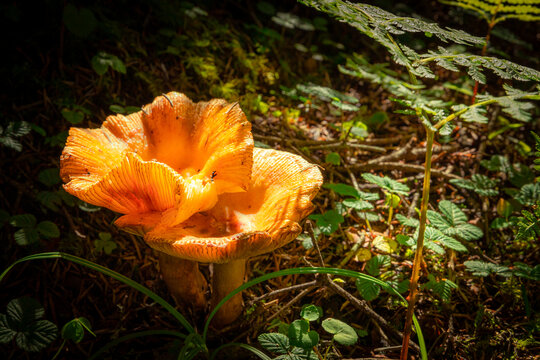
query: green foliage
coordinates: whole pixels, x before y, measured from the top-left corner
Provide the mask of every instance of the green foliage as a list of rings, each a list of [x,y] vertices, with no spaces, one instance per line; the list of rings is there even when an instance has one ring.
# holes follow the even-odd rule
[[[540,238],[540,206],[537,205],[533,207],[532,211],[522,210],[522,216],[518,218],[516,238],[516,240],[523,239],[536,239]]]
[[[442,302],[449,302],[451,297],[451,291],[458,288],[458,285],[451,281],[447,279],[443,279],[439,280],[436,279],[433,274],[428,274],[428,282],[422,286],[424,289],[428,289],[432,291],[444,301]]]
[[[104,75],[108,70],[110,66],[113,70],[122,74],[126,74],[126,68],[124,62],[114,55],[101,51],[92,58],[91,63],[93,69],[99,76]]]
[[[492,274],[499,275],[505,277],[511,276],[511,272],[508,267],[491,263],[480,261],[474,260],[469,261],[465,261],[464,264],[468,271],[472,272],[473,275],[477,276],[486,277]]]
[[[498,1],[480,0],[459,0],[455,1],[443,0],[439,0],[443,3],[461,7],[476,12],[488,23],[493,22],[493,25],[499,22],[509,19],[516,19],[522,21],[540,21],[540,2],[537,0],[522,1],[524,0],[502,0]]]
[[[402,195],[406,195],[410,192],[410,188],[405,184],[403,184],[386,176],[382,177],[378,176],[368,173],[363,173],[362,176],[365,180],[378,186],[385,191],[390,193]]]
[[[433,77],[432,72],[425,66],[412,67],[412,61],[419,56],[415,51],[405,45],[396,43],[390,35],[401,35],[407,33],[422,33],[430,36],[434,35],[444,42],[450,41],[458,44],[477,45],[483,44],[484,40],[470,35],[461,30],[449,29],[444,29],[433,23],[429,23],[419,19],[394,15],[375,6],[364,4],[355,4],[350,2],[338,0],[300,0],[300,2],[336,17],[340,21],[346,22],[374,40],[386,48],[392,56],[395,62],[406,67],[416,75]]]
[[[56,238],[60,236],[60,232],[56,224],[50,221],[42,221],[38,224],[36,217],[31,214],[22,214],[20,215],[15,215],[10,218],[10,223],[12,226],[21,228],[14,233],[14,238],[17,244],[22,246],[34,244],[38,243],[40,238],[42,237],[46,239],[52,238]]]
[[[298,90],[310,96],[315,97],[322,101],[330,103],[334,106],[344,111],[357,111],[361,108],[352,104],[358,104],[359,100],[352,96],[347,95],[333,89],[326,87],[313,84],[298,84],[296,87]]]
[[[44,309],[37,300],[26,297],[22,297],[10,301],[7,306],[7,314],[0,314],[0,343],[8,343],[14,339],[18,347],[29,352],[37,352],[47,347],[50,343],[56,339],[58,330],[56,325],[49,321],[41,319],[44,315]]]
[[[478,240],[483,236],[482,230],[478,227],[468,223],[468,219],[464,212],[455,204],[447,200],[443,200],[438,204],[439,212],[428,210],[427,215],[430,224],[439,230],[444,234],[452,237],[457,236],[467,241]]]
[[[96,335],[92,332],[92,328],[89,320],[83,317],[73,319],[64,325],[61,331],[61,335],[64,340],[70,340],[76,342],[74,343],[79,343],[84,338],[85,330],[87,331],[95,337]]]
[[[340,224],[344,222],[344,218],[336,209],[332,209],[321,214],[313,214],[309,216],[309,218],[315,220],[317,226],[323,234],[330,235],[338,229]]]
[[[466,179],[451,179],[450,183],[465,189],[471,190],[483,196],[494,196],[498,195],[498,191],[496,187],[500,179],[491,179],[485,175],[481,174],[473,174],[470,180]]]
[[[507,60],[487,56],[473,55],[462,53],[455,53],[450,49],[439,47],[437,51],[430,50],[428,53],[420,55],[414,55],[410,58],[412,65],[416,69],[424,67],[428,63],[433,62],[442,67],[448,70],[457,72],[461,66],[466,69],[469,76],[480,83],[486,83],[486,76],[483,71],[483,69],[491,70],[497,76],[504,79],[512,79],[522,81],[531,81],[540,82],[540,73],[536,70],[517,64]],[[424,77],[432,77],[429,73],[420,75]]]
[[[114,249],[115,249],[119,246],[113,241],[111,234],[106,232],[100,232],[98,236],[99,236],[99,239],[94,240],[94,245],[95,251],[101,253],[101,252],[105,252],[105,254],[110,255]]]
[[[93,33],[97,26],[98,22],[93,13],[90,9],[82,7],[77,8],[72,4],[67,4],[64,9],[63,14],[63,22],[66,27],[70,32],[79,37],[83,38],[87,37]]]
[[[375,213],[365,211],[368,210],[373,209],[373,205],[368,201],[374,201],[379,199],[379,195],[376,193],[369,193],[358,190],[352,186],[346,184],[336,183],[337,184],[328,183],[323,185],[324,188],[327,188],[342,196],[347,197],[343,200],[342,204],[347,207],[356,210],[359,217],[368,221],[378,221],[380,216]]]
[[[374,300],[379,296],[381,289],[380,285],[375,283],[374,282],[359,278],[360,279],[356,279],[356,287],[359,293],[365,300],[370,301]],[[381,275],[381,270],[390,267],[391,263],[390,256],[386,255],[376,255],[367,261],[366,266],[366,271],[371,275],[375,277]]]
[[[357,334],[353,328],[347,324],[339,320],[330,318],[324,320],[321,324],[324,330],[334,335],[332,339],[342,345],[349,346],[353,345],[357,342],[358,338]]]
[[[330,152],[332,153],[328,153],[325,158],[325,162],[338,166],[340,165],[341,161],[340,155],[339,154],[335,152]]]
[[[318,360],[319,358],[313,349],[320,346],[319,340],[320,340],[319,334],[311,328],[310,323],[318,321],[322,317],[323,313],[321,308],[312,304],[307,304],[302,307],[301,314],[302,319],[295,320],[290,324],[279,322],[280,326],[280,333],[265,333],[258,336],[258,340],[262,347],[269,351],[278,355],[275,359],[286,360]],[[324,330],[333,335],[332,340],[342,345],[349,346],[353,345],[358,341],[358,336],[355,330],[350,326],[342,321],[332,318],[328,318],[322,321],[321,325]]]
[[[6,127],[0,126],[0,144],[2,145],[20,152],[22,149],[22,145],[17,138],[21,137],[27,134],[32,130],[30,124],[24,121],[18,121],[16,122],[9,122]]]

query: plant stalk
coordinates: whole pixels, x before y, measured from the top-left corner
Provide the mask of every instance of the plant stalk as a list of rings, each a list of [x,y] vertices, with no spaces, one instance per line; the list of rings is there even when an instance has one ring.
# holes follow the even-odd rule
[[[418,283],[420,268],[423,259],[422,255],[427,218],[427,211],[429,200],[431,169],[431,162],[434,138],[434,131],[426,127],[427,137],[426,148],[425,167],[422,198],[421,203],[421,208],[419,230],[414,261],[412,271],[409,289],[409,297],[405,325],[403,333],[403,340],[400,360],[406,360],[408,352],[410,338],[411,334],[414,311],[414,307],[417,299],[418,287]]]

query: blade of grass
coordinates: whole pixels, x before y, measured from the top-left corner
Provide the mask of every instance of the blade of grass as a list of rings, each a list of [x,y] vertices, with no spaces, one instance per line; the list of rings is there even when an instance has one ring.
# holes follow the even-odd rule
[[[19,259],[9,266],[0,276],[0,282],[13,267],[18,264],[23,262],[32,260],[53,259],[59,258],[76,263],[102,273],[128,285],[144,294],[163,307],[180,322],[189,333],[195,333],[194,329],[184,316],[177,311],[174,307],[161,297],[144,286],[129,278],[110,269],[82,258],[72,255],[60,252],[48,252],[35,254]]]
[[[142,337],[151,336],[166,336],[177,337],[183,339],[187,337],[183,334],[175,331],[163,330],[148,330],[146,331],[142,331],[126,335],[116,339],[108,343],[92,355],[88,360],[93,360],[98,358],[104,353],[115,346],[125,341],[126,341]]]
[[[220,307],[227,301],[238,293],[250,287],[273,278],[286,275],[305,274],[328,274],[361,279],[372,282],[379,285],[389,293],[396,296],[402,300],[404,306],[408,305],[406,299],[396,290],[384,281],[365,274],[350,270],[334,268],[314,267],[301,267],[299,268],[295,268],[282,270],[263,275],[245,283],[230,293],[223,299],[217,305],[210,314],[205,324],[203,332],[203,342],[206,342],[207,335],[210,323],[212,319]],[[427,360],[427,352],[423,338],[421,328],[413,314],[415,329],[418,335],[422,359]]]

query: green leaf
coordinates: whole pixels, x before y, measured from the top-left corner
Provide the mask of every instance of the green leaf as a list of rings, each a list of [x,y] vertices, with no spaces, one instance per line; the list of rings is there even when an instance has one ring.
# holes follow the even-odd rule
[[[271,16],[275,14],[276,11],[274,6],[270,3],[266,1],[258,1],[256,5],[257,9],[264,14]]]
[[[300,315],[302,318],[308,321],[315,321],[322,317],[323,313],[322,308],[314,305],[309,304],[303,306]]]
[[[23,246],[34,244],[38,242],[39,242],[39,235],[36,229],[34,228],[21,228],[14,233],[14,239],[18,245]]]
[[[357,199],[346,199],[341,203],[346,206],[350,208],[352,208],[358,211],[373,209],[373,205],[370,203],[366,201]]]
[[[18,332],[15,338],[17,345],[23,350],[31,352],[37,352],[45,348],[56,339],[58,330],[57,326],[53,323],[47,320],[39,320],[26,326],[24,331]]]
[[[397,242],[393,239],[390,237],[385,236],[381,235],[378,235],[373,241],[373,246],[379,250],[388,253],[392,253],[396,251],[398,246]]]
[[[335,165],[340,165],[341,159],[339,154],[335,152],[330,152],[332,153],[327,154],[325,158],[325,162]]]
[[[491,179],[484,175],[480,174],[473,174],[470,180],[464,179],[449,179],[450,183],[463,188],[474,191],[480,195],[485,196],[494,196],[498,195],[498,191],[496,188],[496,186],[499,181],[498,179]]]
[[[451,291],[458,288],[458,285],[451,281],[446,279],[442,279],[439,281],[436,280],[434,276],[430,274],[428,283],[426,283],[423,287],[431,290],[437,295],[445,302],[449,302],[451,297]]]
[[[126,109],[122,106],[113,104],[109,106],[109,110],[115,113],[121,114],[125,114],[126,113]]]
[[[367,301],[371,301],[375,299],[379,296],[381,289],[379,285],[368,280],[364,279],[356,279],[356,286],[358,291],[362,297],[364,299]]]
[[[513,264],[514,266],[513,272],[516,276],[536,281],[540,281],[540,264],[537,265],[532,268],[526,264],[518,262],[517,262]]]
[[[62,199],[58,194],[58,192],[44,191],[40,191],[37,195],[36,193],[36,198],[41,204],[50,209],[54,211],[59,211],[59,207],[62,203]]]
[[[107,71],[110,66],[114,70],[123,74],[126,74],[126,69],[124,64],[117,56],[104,52],[100,52],[92,58],[91,62],[93,70],[99,75],[104,75]]]
[[[326,331],[334,335],[333,338],[335,341],[342,345],[349,346],[353,345],[358,341],[358,336],[356,332],[352,327],[345,323],[339,320],[331,318],[328,318],[323,321],[321,325]]]
[[[344,222],[344,218],[337,210],[333,209],[328,211],[323,214],[313,214],[309,216],[311,219],[316,220],[316,224],[320,229],[323,234],[329,235],[333,233],[338,229],[340,224]]]
[[[499,275],[505,277],[510,277],[512,274],[508,267],[491,263],[480,261],[474,260],[464,262],[465,266],[469,272],[476,276],[486,277],[492,274]]]
[[[86,8],[82,7],[78,9],[72,4],[68,4],[64,9],[63,16],[63,21],[67,29],[72,33],[79,37],[85,38],[89,36],[95,29],[98,23],[92,11]]]
[[[363,173],[362,176],[365,180],[376,185],[389,192],[403,195],[407,195],[410,190],[408,186],[399,182],[388,177],[381,177],[368,173]]]
[[[455,239],[451,237],[444,237],[440,239],[439,238],[439,243],[444,246],[459,252],[467,252],[467,249],[462,243]]]
[[[331,190],[340,195],[345,196],[351,196],[355,198],[360,198],[359,191],[355,188],[352,186],[346,184],[336,183],[338,184],[329,183],[325,183],[327,184],[323,184],[323,188],[326,188]]]
[[[288,329],[288,334],[290,345],[297,346],[303,349],[310,349],[318,344],[319,340],[319,335],[314,331],[309,331],[309,324],[307,321],[302,319],[303,320],[296,320],[291,323]]]
[[[50,221],[41,221],[37,226],[37,231],[46,238],[57,238],[60,236],[60,232],[56,224]]]
[[[286,335],[278,333],[265,333],[258,336],[258,340],[262,347],[271,352],[278,354],[287,354],[290,347],[289,339]]]
[[[37,221],[34,215],[30,214],[23,214],[19,215],[15,215],[11,217],[10,222],[11,225],[17,227],[27,228],[31,228],[35,226]]]
[[[538,239],[540,236],[540,206],[537,206],[533,209],[533,213],[526,210],[522,210],[522,217],[519,217],[517,226],[518,228],[515,239],[517,240],[537,237]]]
[[[63,339],[67,340],[71,340],[75,342],[75,343],[79,343],[84,337],[85,329],[91,330],[91,325],[88,319],[82,317],[73,319],[64,325],[61,331],[61,335]]]
[[[5,343],[9,342],[14,338],[17,333],[17,332],[10,328],[10,327],[7,322],[7,318],[5,314],[0,314],[0,343]]]
[[[370,275],[375,276],[379,276],[380,274],[380,269],[385,267],[389,267],[391,263],[390,256],[386,255],[378,255],[374,257],[373,257],[367,262],[366,266],[366,270]]]
[[[117,248],[118,246],[114,241],[109,233],[100,232],[99,235],[99,239],[95,240],[94,241],[94,246],[96,251],[99,252],[104,252],[107,254],[111,254],[113,250]]]
[[[66,119],[69,123],[74,124],[79,124],[83,122],[85,115],[81,112],[76,110],[68,109],[62,109],[61,113],[64,119]]]
[[[439,203],[439,210],[441,214],[431,210],[428,210],[427,215],[431,225],[441,231],[445,235],[453,237],[456,236],[468,241],[476,240],[482,237],[483,233],[481,229],[471,224],[467,223],[468,219],[464,212],[456,205],[449,201],[444,200]],[[457,245],[456,241],[447,240],[448,247],[458,250],[451,246],[458,246],[461,250],[457,251],[465,251],[463,246]]]
[[[531,206],[540,203],[540,183],[536,183],[532,184],[527,184],[522,187],[519,192],[514,198],[523,205],[527,206]]]
[[[404,215],[400,214],[396,214],[395,216],[396,218],[402,225],[410,227],[415,227],[415,228],[419,226],[419,220],[414,218],[405,217]]]
[[[26,297],[22,297],[10,301],[7,306],[7,314],[0,317],[0,339],[10,341],[14,336],[18,346],[25,351],[38,351],[44,348],[56,338],[57,328],[54,324],[46,320],[38,320],[44,316],[44,310],[38,301],[34,299]]]

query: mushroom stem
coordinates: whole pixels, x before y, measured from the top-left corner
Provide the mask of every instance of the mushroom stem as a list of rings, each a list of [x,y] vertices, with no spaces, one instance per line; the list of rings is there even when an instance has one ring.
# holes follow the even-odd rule
[[[221,264],[214,264],[214,272],[212,282],[213,291],[211,305],[212,309],[228,294],[238,287],[243,284],[244,280],[246,261],[245,259],[241,259]],[[212,321],[213,326],[223,326],[231,323],[241,315],[243,308],[242,292],[240,292],[226,302],[218,311]]]
[[[160,266],[164,281],[172,294],[178,302],[184,305],[188,305],[196,311],[201,310],[205,310],[207,304],[207,300],[205,294],[208,288],[207,282],[203,275],[199,270],[198,262],[174,257],[162,252],[158,252]]]

